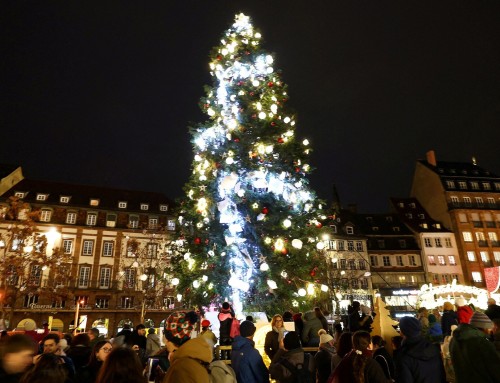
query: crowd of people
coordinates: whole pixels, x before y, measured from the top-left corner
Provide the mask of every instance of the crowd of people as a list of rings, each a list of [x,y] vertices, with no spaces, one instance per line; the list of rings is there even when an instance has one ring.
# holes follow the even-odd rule
[[[462,299],[456,299],[454,303],[445,302],[441,310],[419,309],[415,316],[405,316],[399,322],[400,336],[393,337],[389,346],[381,336],[371,334],[374,314],[369,308],[354,301],[344,324],[336,323],[332,329],[319,307],[301,314],[288,312],[272,316],[270,331],[265,335],[264,350],[267,361],[255,347],[254,339],[256,327],[251,316],[240,322],[228,302],[223,304],[218,315],[220,327],[219,340],[211,329],[211,323],[199,312],[177,312],[170,315],[165,322],[163,343],[154,329],[148,329],[141,324],[132,329],[127,325],[111,339],[104,339],[96,328],[73,336],[66,334],[61,338],[45,325],[42,334],[27,328],[24,334],[2,334],[0,341],[0,383],[99,383],[194,382],[198,383],[219,382],[260,383],[274,381],[280,383],[304,382],[329,383],[389,383],[500,382],[500,308],[491,298],[485,313],[466,304]],[[216,353],[216,344],[225,346],[226,354]]]

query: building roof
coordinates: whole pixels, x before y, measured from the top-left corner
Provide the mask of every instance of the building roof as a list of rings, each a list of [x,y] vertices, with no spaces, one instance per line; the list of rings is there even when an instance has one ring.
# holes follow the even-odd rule
[[[164,207],[160,211],[160,205],[167,206],[168,211],[173,204],[166,196],[160,193],[117,189],[85,185],[78,185],[58,182],[24,179],[3,194],[2,198],[6,199],[14,195],[18,192],[26,193],[22,200],[28,203],[38,203],[51,205],[55,205],[101,209],[118,210],[118,202],[126,202],[126,207],[122,210],[131,211],[139,211],[146,212],[141,208],[141,204],[149,204],[147,212],[166,212]],[[69,197],[68,203],[61,203],[61,197]],[[37,199],[38,194],[47,196],[44,200]],[[91,205],[91,200],[98,200],[98,206]]]
[[[407,225],[411,229],[416,232],[451,232],[443,226],[443,224],[431,218],[427,212],[416,198],[389,198],[394,208],[397,212],[401,221]]]
[[[485,169],[474,163],[460,162],[437,161],[435,166],[431,164],[425,160],[417,160],[423,164],[436,173],[441,177],[449,177],[464,178],[471,179],[469,178],[486,179],[493,179],[500,180],[500,177],[486,169]]]

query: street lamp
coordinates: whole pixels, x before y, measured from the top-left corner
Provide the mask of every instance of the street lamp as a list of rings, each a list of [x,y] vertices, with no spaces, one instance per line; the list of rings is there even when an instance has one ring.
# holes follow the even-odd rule
[[[77,330],[79,326],[79,316],[80,304],[84,305],[83,304],[86,302],[83,300],[78,300],[77,303],[75,315],[74,324],[74,335],[78,334],[77,333]]]

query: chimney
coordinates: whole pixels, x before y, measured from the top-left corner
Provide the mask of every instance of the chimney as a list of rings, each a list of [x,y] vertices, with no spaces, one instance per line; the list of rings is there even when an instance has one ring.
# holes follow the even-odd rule
[[[434,150],[431,150],[426,153],[426,157],[428,164],[435,166],[437,166],[436,158]]]

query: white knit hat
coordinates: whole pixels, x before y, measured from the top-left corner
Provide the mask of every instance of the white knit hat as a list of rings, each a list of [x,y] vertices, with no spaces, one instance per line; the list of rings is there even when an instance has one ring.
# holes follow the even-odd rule
[[[323,329],[320,329],[318,332],[318,334],[320,338],[320,344],[328,343],[329,342],[333,340],[334,338]]]

